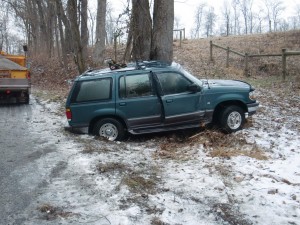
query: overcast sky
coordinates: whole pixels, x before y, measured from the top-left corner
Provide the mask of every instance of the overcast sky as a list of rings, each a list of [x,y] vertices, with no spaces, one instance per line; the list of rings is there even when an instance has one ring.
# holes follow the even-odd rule
[[[194,24],[195,11],[196,11],[197,6],[201,4],[201,3],[205,3],[210,6],[214,6],[215,12],[220,18],[221,16],[222,8],[224,0],[216,0],[212,1],[206,0],[175,0],[175,17],[178,17],[183,27],[186,27],[187,33],[189,36],[190,31]],[[287,19],[291,15],[295,14],[295,5],[300,4],[300,0],[282,0],[286,9],[285,10],[285,14],[282,16]],[[264,9],[265,7],[263,3],[263,0],[254,0],[254,3],[253,8],[256,9]],[[229,0],[230,3],[231,0]]]
[[[215,12],[219,17],[218,20],[219,25],[222,21],[221,14],[224,0],[213,0],[215,1],[207,0],[175,0],[175,17],[179,19],[180,24],[180,28],[186,28],[186,34],[189,38],[191,29],[194,25],[194,21],[195,13],[197,6],[201,4],[201,3],[205,3],[210,6],[214,6]],[[289,16],[295,15],[295,7],[298,3],[300,6],[300,0],[282,0],[286,9],[283,16],[286,20]],[[113,8],[116,12],[116,16],[121,11],[125,4],[126,0],[109,0]],[[254,0],[254,4],[253,7],[254,11],[260,11],[254,9],[264,9],[263,0]],[[227,0],[230,2],[232,0]]]

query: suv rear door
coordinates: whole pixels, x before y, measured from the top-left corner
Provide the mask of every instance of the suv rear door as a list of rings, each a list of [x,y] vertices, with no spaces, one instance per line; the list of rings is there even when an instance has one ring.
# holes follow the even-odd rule
[[[113,85],[113,79],[110,77],[104,77],[95,79],[77,81],[72,92],[69,106],[71,110],[72,114],[72,118],[71,123],[72,126],[89,126],[90,121],[97,116],[106,115],[115,115],[115,95],[112,89]]]
[[[150,72],[144,71],[139,74],[127,75],[123,75],[119,77],[118,82],[119,85],[118,90],[118,95],[116,99],[116,110],[118,115],[120,115],[127,121],[128,129],[132,129],[136,128],[141,127],[153,126],[161,124],[161,105],[153,87],[153,84]]]

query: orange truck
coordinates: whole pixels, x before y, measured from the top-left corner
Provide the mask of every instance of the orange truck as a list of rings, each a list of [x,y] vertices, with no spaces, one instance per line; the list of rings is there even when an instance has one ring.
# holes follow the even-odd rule
[[[29,98],[31,86],[30,77],[30,72],[26,65],[26,57],[23,55],[11,55],[4,52],[0,50],[0,103],[22,103],[29,104]]]

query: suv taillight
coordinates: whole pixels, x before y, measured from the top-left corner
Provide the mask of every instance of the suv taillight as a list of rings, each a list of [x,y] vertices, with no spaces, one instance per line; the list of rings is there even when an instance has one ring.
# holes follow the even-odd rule
[[[71,109],[67,108],[66,109],[66,116],[68,121],[71,121],[72,117],[72,114]]]

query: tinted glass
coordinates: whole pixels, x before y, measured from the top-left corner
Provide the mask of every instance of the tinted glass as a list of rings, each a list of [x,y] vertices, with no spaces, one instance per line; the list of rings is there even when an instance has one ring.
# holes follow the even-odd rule
[[[120,80],[120,85],[119,89],[120,97],[123,98],[130,98],[135,97],[148,96],[153,94],[152,91],[151,83],[149,78],[149,74],[140,74],[138,75],[134,75],[121,77]]]
[[[84,81],[79,83],[79,89],[77,93],[78,93],[75,101],[78,102],[90,101],[101,100],[106,100],[110,99],[111,93],[111,80],[110,78],[106,78],[104,79],[95,80],[89,81]]]
[[[157,74],[159,80],[161,84],[163,91],[165,95],[171,94],[175,94],[185,92],[188,90],[188,86],[193,82],[190,81],[182,75],[181,74],[169,72],[170,73],[163,73]]]

